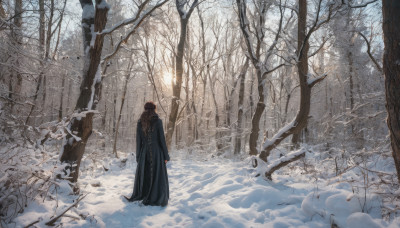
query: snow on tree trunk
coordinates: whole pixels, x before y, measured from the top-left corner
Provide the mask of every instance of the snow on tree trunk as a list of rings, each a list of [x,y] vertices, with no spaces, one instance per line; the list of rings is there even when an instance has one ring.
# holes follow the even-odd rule
[[[397,172],[398,179],[400,183],[400,29],[399,25],[400,21],[400,2],[397,0],[383,0],[382,6],[383,14],[383,27],[385,51],[384,53],[383,68],[385,76],[386,104],[386,108],[388,113],[387,124],[389,129],[391,141],[392,152]]]
[[[76,182],[78,178],[79,167],[83,155],[85,151],[85,147],[88,139],[92,132],[92,121],[96,106],[100,98],[101,80],[101,72],[100,65],[104,36],[96,34],[103,30],[106,24],[109,7],[104,0],[97,0],[95,9],[91,0],[80,0],[83,11],[82,14],[82,28],[84,39],[84,48],[85,56],[84,60],[83,79],[80,89],[80,94],[75,109],[75,113],[73,114],[69,123],[65,130],[65,135],[63,142],[63,146],[61,151],[60,162],[67,163],[71,165],[67,168],[71,182]]]

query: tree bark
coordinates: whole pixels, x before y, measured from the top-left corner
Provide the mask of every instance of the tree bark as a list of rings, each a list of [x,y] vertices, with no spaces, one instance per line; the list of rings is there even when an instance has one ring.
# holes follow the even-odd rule
[[[0,0],[0,16],[1,18],[5,18],[6,17],[6,13],[3,6],[3,0]]]
[[[383,60],[383,68],[385,75],[386,106],[388,114],[387,123],[391,140],[392,152],[397,172],[398,180],[400,183],[400,29],[399,25],[400,21],[400,1],[396,0],[382,0],[383,20],[383,24],[384,42],[385,48]]]
[[[299,0],[299,7],[298,30],[298,45],[297,50],[300,51],[304,44],[303,52],[297,63],[297,67],[300,85],[301,91],[300,106],[300,110],[296,119],[296,123],[301,125],[298,130],[294,131],[292,135],[292,142],[294,149],[299,147],[300,132],[307,126],[307,122],[310,106],[311,89],[309,88],[307,83],[308,73],[308,57],[309,43],[306,39],[306,35],[307,7],[307,0]],[[301,53],[296,53],[299,55]]]

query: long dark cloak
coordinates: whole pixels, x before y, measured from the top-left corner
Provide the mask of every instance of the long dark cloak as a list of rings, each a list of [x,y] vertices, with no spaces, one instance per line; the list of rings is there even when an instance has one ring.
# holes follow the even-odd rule
[[[136,201],[143,200],[143,205],[161,206],[165,206],[168,204],[169,194],[169,187],[168,178],[165,160],[169,161],[170,159],[165,140],[162,121],[158,116],[154,116],[151,121],[151,127],[147,135],[144,134],[140,120],[138,121],[136,139],[137,146],[136,151],[136,156],[137,166],[134,185],[133,193],[129,200],[130,201]]]

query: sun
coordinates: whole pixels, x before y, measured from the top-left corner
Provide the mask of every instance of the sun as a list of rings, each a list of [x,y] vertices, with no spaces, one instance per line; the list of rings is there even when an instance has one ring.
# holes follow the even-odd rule
[[[173,80],[173,75],[170,71],[166,71],[164,72],[163,73],[163,80],[165,84],[170,85],[172,84]]]

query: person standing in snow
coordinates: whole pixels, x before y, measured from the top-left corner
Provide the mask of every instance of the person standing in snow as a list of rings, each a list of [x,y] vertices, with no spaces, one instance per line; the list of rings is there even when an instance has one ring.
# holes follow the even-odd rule
[[[156,113],[156,105],[152,102],[147,102],[144,106],[144,110],[137,124],[136,143],[136,156],[137,166],[134,184],[133,195],[129,198],[125,196],[125,198],[130,202],[142,200],[143,205],[161,206],[165,206],[168,204],[169,194],[169,185],[166,164],[170,159],[166,145],[162,121]]]

